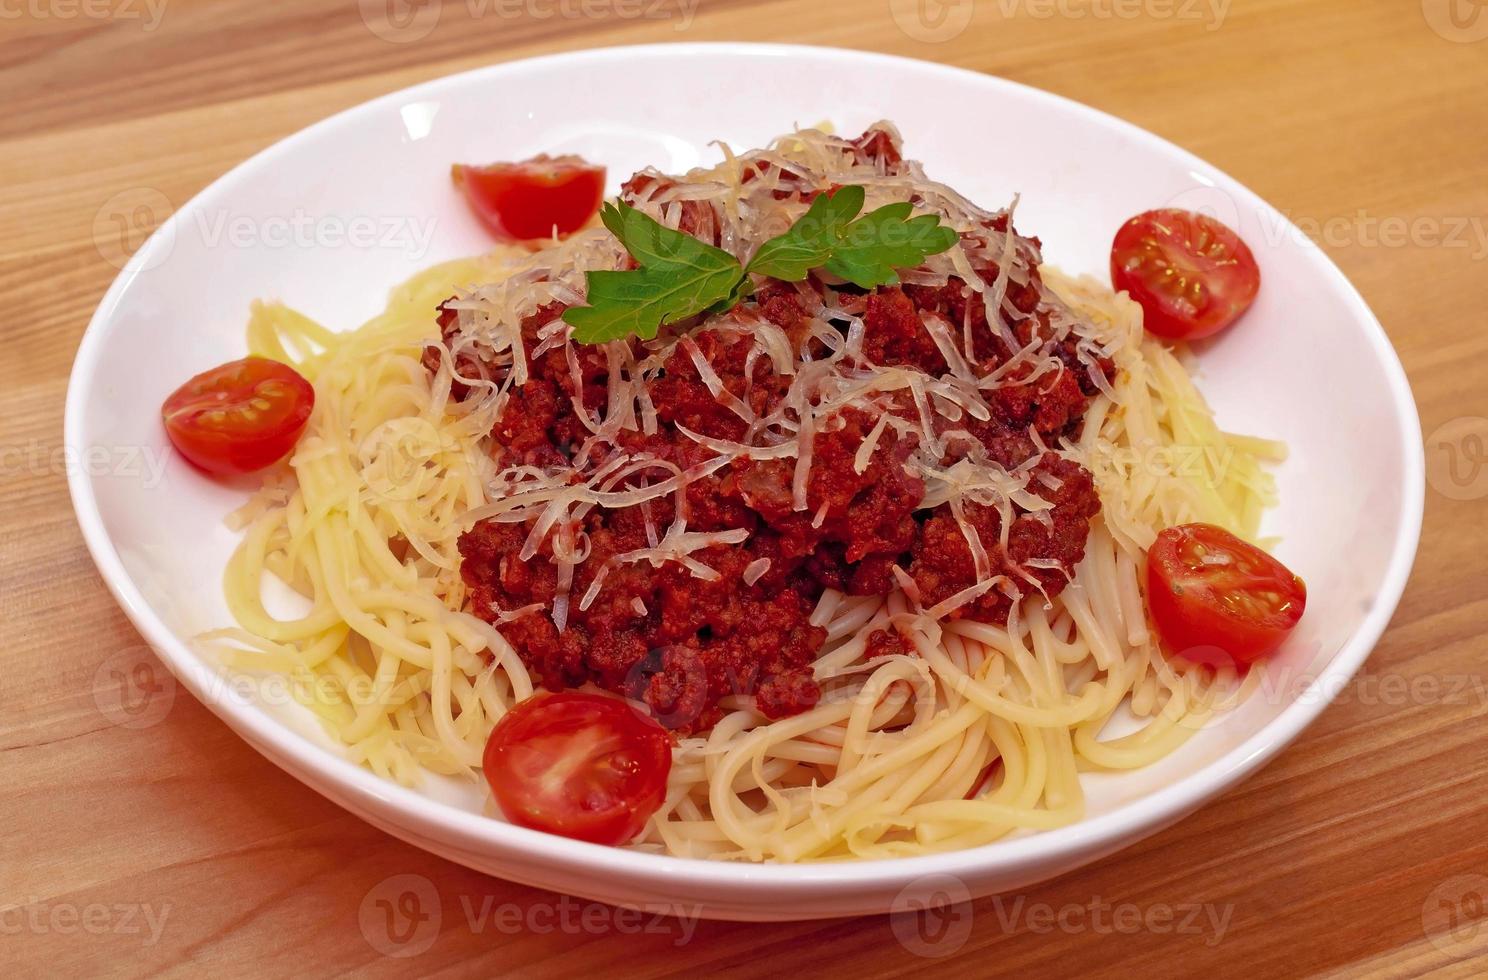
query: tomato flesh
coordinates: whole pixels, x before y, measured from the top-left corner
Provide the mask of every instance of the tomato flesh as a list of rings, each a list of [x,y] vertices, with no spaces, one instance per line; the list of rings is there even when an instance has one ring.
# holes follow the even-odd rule
[[[1260,271],[1252,252],[1236,232],[1207,215],[1171,208],[1147,212],[1131,219],[1119,229],[1112,247],[1111,272],[1114,289],[1127,292],[1143,308],[1145,328],[1152,334],[1170,339],[1191,340],[1211,336],[1230,326],[1248,310],[1260,289]]]
[[[193,377],[166,399],[161,414],[172,445],[190,462],[211,474],[238,475],[261,470],[285,456],[294,446],[308,422],[314,405],[314,388],[290,366],[262,357],[250,357],[223,365]]]
[[[1166,528],[1149,551],[1147,566],[1149,608],[1164,643],[1175,654],[1196,662],[1213,664],[1217,658],[1241,665],[1250,664],[1274,652],[1294,629],[1304,613],[1307,595],[1304,582],[1272,556],[1221,528],[1203,523]]]
[[[498,163],[483,167],[456,165],[451,169],[454,183],[461,189],[475,214],[496,237],[504,241],[532,240],[567,235],[585,226],[599,209],[603,195],[606,170],[575,156],[550,157],[541,156],[518,163]]]
[[[664,801],[671,764],[672,739],[662,727],[623,700],[589,693],[540,694],[515,706],[495,726],[485,749],[483,769],[502,814],[518,825],[599,844],[618,845],[633,840]]]

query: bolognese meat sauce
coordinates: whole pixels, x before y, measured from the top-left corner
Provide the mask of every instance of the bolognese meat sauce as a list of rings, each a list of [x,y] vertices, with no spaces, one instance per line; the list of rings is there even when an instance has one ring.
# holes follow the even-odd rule
[[[988,323],[985,295],[963,279],[862,290],[818,277],[796,284],[756,278],[753,296],[728,312],[654,342],[616,341],[623,351],[553,341],[565,303],[546,303],[519,320],[526,381],[508,385],[490,436],[497,465],[578,485],[606,466],[626,473],[605,491],[614,494],[688,474],[680,490],[620,506],[595,506],[534,536],[535,521],[481,520],[458,542],[471,609],[498,627],[542,685],[557,690],[590,683],[644,702],[664,725],[686,733],[707,728],[729,707],[753,704],[770,719],[805,712],[822,696],[811,674],[828,632],[811,618],[825,590],[880,596],[902,587],[923,609],[1003,623],[1018,595],[1060,593],[1080,560],[1099,501],[1089,472],[1056,449],[1077,432],[1091,398],[1112,370],[1109,362],[1051,324],[1051,308],[1030,254],[1019,254],[1026,279],[1014,282],[988,260],[974,270],[983,283],[1004,283],[998,323]],[[979,387],[981,408],[950,407],[939,390],[926,397],[919,381],[878,391],[813,420],[809,468],[797,471],[801,453],[745,452],[720,459],[720,446],[769,447],[755,419],[804,420],[792,393],[842,337],[854,345],[852,377],[900,369],[913,377]],[[726,223],[716,203],[698,195],[655,204],[656,195],[677,181],[646,171],[627,183],[623,197],[684,231],[719,245]],[[997,501],[955,500],[926,480],[927,458],[937,473],[967,462],[1015,478],[1025,491]],[[595,421],[613,410],[611,373],[622,360],[638,366],[655,423],[622,427],[605,441],[595,438]],[[857,140],[839,142],[849,165],[892,176],[905,168],[894,134],[876,127]],[[745,162],[742,181],[768,180],[775,200],[803,201],[821,190],[819,175],[795,173],[773,158]],[[1005,211],[962,234],[1037,248],[1036,240],[1015,238]],[[708,543],[678,560],[657,560],[675,526]],[[498,377],[506,367],[485,365],[467,350],[454,357],[457,377]],[[762,329],[785,339],[795,363],[788,374],[758,339]],[[912,652],[891,630],[874,633],[871,656]],[[454,308],[441,305],[439,323],[451,348],[460,327]],[[432,347],[426,365],[436,371],[444,355]],[[473,393],[456,379],[453,398]]]

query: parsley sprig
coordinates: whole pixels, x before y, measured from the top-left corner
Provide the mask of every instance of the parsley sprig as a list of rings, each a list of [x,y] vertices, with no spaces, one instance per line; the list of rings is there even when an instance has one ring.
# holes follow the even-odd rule
[[[753,274],[794,282],[805,280],[813,269],[820,269],[864,289],[898,283],[897,269],[918,266],[927,257],[948,250],[959,238],[934,215],[913,216],[910,203],[890,204],[859,217],[867,194],[862,186],[845,186],[830,194],[819,195],[805,214],[783,234],[764,242],[746,268],[731,254],[684,233],[669,229],[621,201],[605,205],[600,219],[637,262],[637,270],[587,272],[589,306],[568,308],[562,318],[574,327],[573,338],[580,343],[602,343],[633,335],[647,340],[655,337],[661,325],[682,321],[703,312],[723,312],[751,294]]]

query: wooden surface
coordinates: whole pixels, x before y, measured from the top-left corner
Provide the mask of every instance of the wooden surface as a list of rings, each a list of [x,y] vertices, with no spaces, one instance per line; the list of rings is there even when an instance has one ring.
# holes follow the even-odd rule
[[[438,15],[352,0],[0,0],[0,332],[0,651],[0,970],[10,975],[156,972],[446,974],[724,971],[760,977],[829,966],[864,977],[925,970],[1067,976],[1484,972],[1488,875],[1488,678],[1484,678],[1488,519],[1488,103],[1488,9],[1463,0],[1453,22],[1446,0],[1113,0],[930,0],[916,21],[917,0],[700,0],[645,0],[668,20],[636,19],[632,2],[508,4],[445,0]],[[175,698],[96,574],[70,513],[60,445],[66,375],[84,325],[142,227],[110,234],[109,211],[146,186],[179,203],[251,153],[323,116],[416,81],[529,54],[627,42],[720,39],[787,40],[894,52],[983,70],[1070,96],[1148,127],[1214,161],[1316,233],[1379,314],[1404,360],[1433,446],[1425,529],[1414,579],[1366,671],[1301,739],[1258,776],[1174,828],[1078,874],[966,910],[972,926],[928,945],[886,918],[763,926],[632,921],[464,870],[386,837],[280,773],[185,694]],[[443,915],[426,951],[390,943],[375,916],[410,883],[399,875],[423,876]],[[141,225],[165,217],[158,207],[129,213]]]

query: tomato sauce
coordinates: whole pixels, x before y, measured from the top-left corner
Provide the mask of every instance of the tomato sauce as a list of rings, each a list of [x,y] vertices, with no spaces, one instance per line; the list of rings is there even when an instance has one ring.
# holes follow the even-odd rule
[[[972,551],[948,505],[922,508],[926,486],[903,468],[920,437],[884,427],[863,473],[855,471],[855,456],[877,421],[872,413],[848,406],[815,434],[804,511],[793,508],[794,459],[740,459],[687,486],[684,503],[687,531],[747,530],[746,541],[692,552],[717,578],[701,579],[677,562],[610,562],[613,557],[654,545],[676,516],[675,494],[622,509],[595,508],[570,533],[586,532],[592,550],[574,572],[564,629],[556,628],[551,611],[560,586],[551,533],[531,561],[518,559],[530,531],[528,525],[482,521],[460,539],[472,611],[497,625],[541,684],[556,691],[588,683],[645,702],[664,726],[685,733],[707,729],[732,707],[752,702],[770,719],[803,713],[822,697],[811,670],[828,634],[809,620],[825,588],[878,596],[897,588],[895,567],[911,578],[926,609],[977,583]],[[1004,583],[950,614],[1005,623],[1015,594],[1039,590],[1052,598],[1068,583],[1100,503],[1088,471],[1039,445],[1076,433],[1094,389],[1085,363],[1051,337],[1046,341],[1066,366],[987,393],[991,419],[958,421],[1006,468],[1030,467],[1029,489],[1050,504],[1035,514],[1013,507],[1006,529],[998,509],[969,503],[965,512]],[[554,303],[521,324],[530,364],[529,381],[514,389],[492,433],[500,463],[566,468],[589,433],[575,413],[574,400],[598,413],[607,402],[607,361],[602,348],[580,346],[577,384],[561,349],[533,358],[538,329],[562,314]],[[980,372],[990,372],[1012,355],[987,326],[981,297],[954,279],[943,287],[889,287],[836,298],[862,311],[865,357],[881,366],[909,365],[938,376],[949,369],[921,317],[933,312],[959,325],[968,314],[974,323]],[[658,433],[621,432],[620,449],[650,452],[685,469],[718,455],[679,432],[678,425],[713,439],[738,441],[747,423],[712,393],[689,353],[678,344],[648,389],[659,420]],[[691,338],[724,387],[761,417],[777,408],[788,387],[767,356],[749,360],[750,336],[703,328]],[[747,305],[783,330],[800,350],[810,318],[794,285],[765,280]],[[1020,315],[1003,314],[1020,343],[1041,335],[1037,284],[1010,287],[1010,301]],[[881,634],[872,641],[874,657],[912,651],[895,634]],[[708,233],[714,218],[693,209],[683,212],[690,231]],[[587,609],[579,605],[603,568],[602,588]],[[906,394],[895,413],[918,420]],[[869,134],[864,153],[886,152]],[[506,614],[531,606],[541,609],[510,619]],[[658,469],[651,483],[671,475]]]

